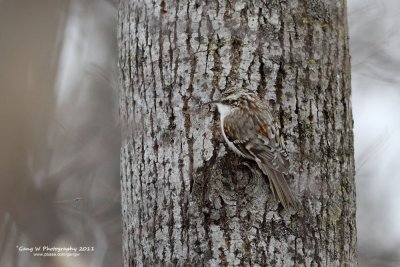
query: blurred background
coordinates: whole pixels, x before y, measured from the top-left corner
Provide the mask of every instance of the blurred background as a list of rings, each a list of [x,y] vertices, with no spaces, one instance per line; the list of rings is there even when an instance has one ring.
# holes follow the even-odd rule
[[[105,267],[122,266],[119,169],[119,156],[120,138],[118,121],[117,58],[116,30],[117,24],[116,0],[0,0],[0,267],[47,266],[82,266]],[[357,177],[359,266],[400,266],[400,208],[396,206],[400,201],[400,140],[400,75],[400,0],[348,0],[348,8],[352,62],[353,106],[355,125],[355,144]],[[83,253],[78,257],[33,257],[29,252],[19,251],[16,246],[30,247],[34,245],[64,247],[94,247],[95,251]]]
[[[357,199],[357,212],[359,259],[359,266],[366,267],[396,267],[400,266],[400,138],[400,4],[399,0],[348,0],[348,15],[350,34],[350,43],[352,67],[352,99],[355,128],[355,144]]]
[[[1,0],[0,5],[0,243],[0,267],[51,266],[105,266],[122,266],[119,166],[119,156],[120,138],[118,120],[116,25],[117,21],[116,5],[111,1],[93,0]],[[81,252],[80,257],[33,257],[31,253],[17,250],[17,246],[31,247],[36,245],[53,247],[94,247],[94,252]]]

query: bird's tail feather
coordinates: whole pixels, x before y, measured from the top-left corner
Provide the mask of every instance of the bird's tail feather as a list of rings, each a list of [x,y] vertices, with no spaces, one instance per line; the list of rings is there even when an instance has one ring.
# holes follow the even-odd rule
[[[275,199],[280,201],[284,208],[287,209],[291,207],[298,209],[298,204],[287,183],[284,174],[275,170],[272,169],[264,164],[259,164],[260,167],[263,173],[268,176],[269,181],[270,183],[270,187]]]

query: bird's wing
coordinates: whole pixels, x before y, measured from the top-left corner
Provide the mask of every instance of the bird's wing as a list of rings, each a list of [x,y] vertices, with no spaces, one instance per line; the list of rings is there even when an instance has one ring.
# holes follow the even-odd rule
[[[241,109],[234,109],[231,114],[225,117],[224,122],[224,128],[225,134],[229,141],[233,143],[238,150],[249,158],[253,159],[258,158],[272,169],[282,173],[287,173],[289,169],[288,155],[285,150],[284,144],[279,132],[279,129],[274,121],[268,109],[258,110],[254,111],[256,112],[244,111]]]
[[[298,207],[296,199],[292,193],[285,179],[285,175],[289,170],[289,163],[287,154],[284,148],[284,144],[279,133],[279,129],[275,124],[271,115],[267,109],[262,112],[257,111],[252,113],[246,112],[236,109],[231,114],[226,116],[224,120],[224,130],[227,138],[243,155],[256,161],[257,164],[261,170],[268,178],[270,182],[270,187],[275,198],[279,200],[286,210],[291,206],[296,209]]]

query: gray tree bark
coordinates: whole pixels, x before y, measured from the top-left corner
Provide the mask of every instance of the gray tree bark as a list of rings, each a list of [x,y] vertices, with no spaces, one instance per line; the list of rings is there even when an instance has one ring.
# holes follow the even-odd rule
[[[127,0],[121,2],[119,9],[120,114],[122,119],[123,141],[121,152],[121,172],[124,266],[356,266],[356,239],[353,143],[353,125],[350,101],[350,71],[346,6],[345,0],[264,1],[260,0],[196,1],[172,0]],[[288,181],[302,208],[298,211],[282,209],[273,198],[265,178],[252,163],[243,164],[238,157],[228,150],[220,135],[218,112],[201,107],[201,103],[216,99],[230,86],[244,87],[257,92],[269,105],[278,119],[294,168],[294,179]]]

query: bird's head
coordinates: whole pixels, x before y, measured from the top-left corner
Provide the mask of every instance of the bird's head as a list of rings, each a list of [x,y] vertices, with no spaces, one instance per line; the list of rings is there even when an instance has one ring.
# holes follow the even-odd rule
[[[202,105],[207,105],[214,104],[216,105],[220,113],[229,113],[231,109],[235,108],[236,107],[242,107],[249,103],[250,102],[254,102],[255,96],[256,95],[252,92],[244,89],[228,89],[222,93],[220,99],[218,100],[211,101],[204,104]]]

